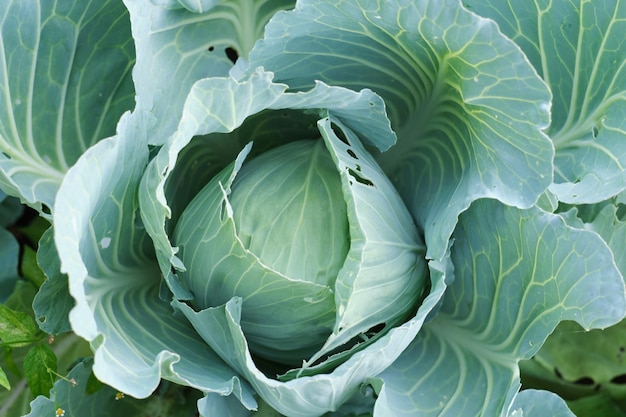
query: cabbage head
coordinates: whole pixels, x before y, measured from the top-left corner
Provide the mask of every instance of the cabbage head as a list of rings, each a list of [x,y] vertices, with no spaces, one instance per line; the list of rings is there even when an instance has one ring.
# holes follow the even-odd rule
[[[97,346],[93,370],[100,380],[136,398],[148,396],[163,378],[207,393],[199,407],[203,415],[214,415],[223,407],[246,410],[264,403],[286,415],[314,416],[338,409],[356,395],[369,407],[374,396],[362,393],[365,380],[387,368],[409,344],[442,296],[444,265],[428,266],[422,234],[397,191],[372,155],[391,147],[396,140],[380,97],[368,90],[356,91],[319,83],[307,92],[290,92],[286,84],[274,83],[272,73],[236,66],[230,77],[211,77],[194,84],[185,103],[179,125],[165,144],[147,146],[136,138],[153,131],[154,118],[137,110],[122,117],[116,137],[104,140],[76,164],[76,172],[95,165],[103,168],[94,175],[73,178],[100,183],[98,193],[112,197],[94,202],[95,211],[67,218],[81,229],[95,224],[96,253],[89,254],[68,240],[62,247],[84,252],[75,259],[94,263],[85,270],[78,263],[69,283],[79,302],[69,315],[78,332]],[[61,192],[70,208],[75,185]],[[224,97],[229,97],[236,106],[224,104]],[[96,189],[94,183],[79,188]],[[101,215],[110,220],[94,220]]]
[[[426,280],[425,248],[409,215],[389,182],[383,178],[375,187],[387,189],[386,200],[399,212],[397,221],[403,222],[409,240],[370,243],[364,241],[359,220],[348,190],[356,184],[347,182],[345,198],[340,174],[323,141],[319,139],[292,142],[266,152],[246,163],[235,173],[231,164],[215,176],[196,196],[185,209],[175,228],[173,241],[180,250],[180,257],[186,269],[179,277],[194,295],[191,304],[198,310],[216,307],[240,296],[242,305],[241,326],[253,354],[278,364],[297,366],[315,356],[332,334],[347,343],[355,336],[360,343],[378,324],[392,327],[406,320],[419,304]],[[359,288],[363,279],[375,282],[374,290],[358,296],[362,306],[357,317],[343,320],[346,309],[353,308],[350,297],[343,301],[340,287]],[[353,259],[361,259],[376,250],[376,260],[385,270],[374,264],[371,271],[355,270]],[[368,199],[364,201],[375,209],[379,200]],[[380,304],[381,309],[367,309]],[[366,188],[375,186],[368,181]]]

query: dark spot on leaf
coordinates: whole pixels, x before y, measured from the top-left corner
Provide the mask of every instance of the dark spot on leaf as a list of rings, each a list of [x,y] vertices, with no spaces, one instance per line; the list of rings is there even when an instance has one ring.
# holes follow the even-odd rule
[[[237,60],[239,56],[237,51],[234,48],[230,47],[226,47],[225,50],[226,55],[230,61],[234,64]]]
[[[367,336],[371,336],[376,334],[380,332],[385,328],[386,324],[384,323],[380,323],[376,325],[367,330],[365,333]]]
[[[350,176],[351,176],[358,182],[365,185],[370,186],[374,186],[373,181],[372,183],[369,179],[365,178],[360,174],[350,168],[348,168],[348,172]]]
[[[591,386],[595,385],[595,381],[592,378],[588,377],[583,377],[573,382],[578,385]]]
[[[345,144],[349,146],[350,146],[350,144],[341,128],[335,124],[336,123],[331,122],[331,128],[336,136],[340,140]]]
[[[215,48],[213,47],[215,46],[210,46],[206,49],[210,52],[213,52]]]
[[[560,371],[556,368],[554,370],[555,375],[560,379],[563,379],[563,377]]]
[[[611,383],[616,384],[626,384],[626,374],[621,374],[614,377],[610,380]]]
[[[352,157],[353,158],[358,160],[359,159],[355,152],[350,149],[347,150],[348,155]]]

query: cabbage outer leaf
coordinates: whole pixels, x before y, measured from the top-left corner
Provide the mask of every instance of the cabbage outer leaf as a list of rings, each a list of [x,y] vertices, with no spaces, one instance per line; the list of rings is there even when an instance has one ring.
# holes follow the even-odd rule
[[[208,77],[226,76],[233,64],[226,54],[226,48],[231,48],[241,56],[246,56],[253,44],[262,34],[262,29],[269,18],[278,10],[292,6],[293,0],[266,1],[222,1],[184,2],[190,4],[195,3],[201,7],[190,10],[166,8],[141,0],[123,0],[130,12],[132,27],[132,34],[137,52],[137,63],[133,71],[133,79],[137,93],[137,110],[149,112],[155,117],[148,133],[150,142],[157,145],[164,143],[177,127],[185,100],[193,83],[200,79]]]
[[[455,280],[446,292],[441,310],[425,325],[411,345],[394,364],[379,376],[382,385],[374,416],[505,416],[520,387],[518,361],[532,357],[561,320],[574,320],[586,329],[607,327],[622,319],[626,310],[626,299],[623,280],[613,261],[611,252],[597,234],[568,227],[561,217],[536,209],[522,210],[505,206],[493,200],[478,200],[460,218],[451,255],[455,268]]]
[[[518,47],[502,35],[493,21],[479,17],[463,8],[458,0],[431,1],[421,0],[369,0],[334,2],[322,0],[301,0],[293,11],[277,13],[267,26],[264,39],[255,44],[249,58],[251,68],[261,66],[273,72],[277,81],[287,83],[293,89],[309,89],[316,80],[353,89],[370,88],[385,100],[394,129],[398,135],[398,145],[378,157],[381,165],[398,189],[419,226],[423,229],[430,259],[439,259],[444,255],[459,215],[477,198],[490,197],[520,208],[531,207],[552,181],[554,147],[542,131],[549,123],[550,92]]]
[[[356,135],[346,128],[342,128],[344,140],[336,136],[331,117],[317,122],[321,133],[342,178],[344,197],[347,203],[350,227],[351,247],[335,284],[335,300],[337,316],[333,333],[319,352],[310,361],[312,362],[349,341],[360,333],[364,334],[371,328],[383,322],[388,327],[395,326],[405,319],[406,315],[417,306],[423,297],[423,290],[427,288],[426,277],[425,247],[410,215],[396,191],[371,155],[366,151]],[[338,120],[335,125],[341,128],[341,124]]]
[[[550,188],[561,201],[574,204],[586,204],[600,202],[626,189],[626,42],[624,36],[626,32],[626,0],[610,0],[599,2],[588,0],[565,0],[561,1],[537,0],[527,2],[479,1],[464,1],[474,12],[496,20],[503,32],[520,45],[544,80],[548,83],[553,94],[552,120],[547,132],[555,144],[555,183]]]
[[[0,47],[0,126],[0,187],[48,217],[64,174],[85,150],[99,140],[115,133],[115,127],[122,113],[133,106],[133,91],[130,71],[134,62],[134,50],[130,38],[130,24],[127,11],[119,1],[67,1],[10,0],[0,3],[1,40]],[[42,203],[48,209],[43,212]]]
[[[136,398],[146,398],[158,385],[161,378],[204,391],[227,395],[233,393],[250,409],[257,405],[248,385],[207,346],[182,316],[175,315],[169,304],[158,297],[162,279],[151,242],[139,218],[136,191],[148,160],[148,149],[143,135],[145,123],[142,113],[132,113],[122,118],[116,136],[101,141],[86,152],[68,172],[59,191],[54,215],[55,239],[63,272],[68,274],[70,292],[77,302],[70,314],[70,322],[75,333],[89,341],[94,352],[94,374],[104,383]]]

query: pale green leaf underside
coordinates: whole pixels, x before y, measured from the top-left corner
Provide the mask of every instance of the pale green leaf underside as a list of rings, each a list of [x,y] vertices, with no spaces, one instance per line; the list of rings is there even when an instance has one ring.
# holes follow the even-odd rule
[[[0,54],[0,137],[0,186],[33,207],[41,209],[41,203],[52,209],[55,195],[65,172],[87,148],[102,138],[113,134],[120,115],[133,105],[133,89],[130,73],[134,60],[134,51],[130,36],[128,13],[119,1],[71,1],[43,2],[29,0],[25,1],[4,1],[0,7],[1,37]]]
[[[555,165],[555,184],[551,188],[561,201],[572,203],[597,203],[626,189],[626,37],[626,2],[622,0],[609,0],[600,2],[589,0],[536,0],[527,2],[495,1],[466,1],[475,13],[495,19],[504,33],[520,45],[544,80],[549,84],[553,94],[552,119],[548,132],[556,147]]]
[[[185,100],[194,82],[207,77],[226,76],[233,64],[226,51],[227,47],[240,56],[246,56],[255,41],[261,37],[264,25],[275,11],[292,7],[293,0],[266,1],[246,1],[210,2],[180,1],[192,7],[194,2],[200,7],[201,12],[180,8],[167,8],[141,0],[124,0],[130,12],[133,28],[133,36],[137,53],[137,63],[134,70],[134,80],[137,92],[137,109],[153,113],[154,123],[150,128],[150,143],[162,145],[176,129]]]
[[[416,339],[395,364],[380,375],[384,385],[377,416],[391,409],[394,416],[500,416],[507,411],[519,387],[518,361],[532,357],[560,320],[575,320],[586,328],[602,328],[618,322],[624,315],[626,308],[623,280],[606,245],[596,234],[567,227],[559,216],[546,213],[538,209],[522,210],[504,206],[494,200],[478,200],[461,217],[453,238],[452,259],[455,266],[455,280],[447,291],[442,308],[436,317],[425,325]]]
[[[139,398],[147,397],[157,386],[162,378],[205,391],[226,395],[233,393],[249,407],[256,405],[245,382],[240,382],[235,372],[222,362],[195,333],[183,316],[173,314],[170,305],[159,298],[161,277],[150,240],[139,220],[135,193],[148,160],[148,150],[141,136],[146,123],[140,114],[128,114],[120,123],[118,135],[100,142],[85,153],[74,167],[70,169],[58,194],[54,216],[55,240],[63,272],[69,275],[69,290],[77,303],[69,315],[73,331],[90,342],[95,352],[94,374],[103,382],[123,392]]]
[[[429,258],[437,259],[443,256],[458,216],[474,200],[481,197],[492,197],[519,207],[530,207],[552,180],[553,147],[541,130],[548,125],[549,91],[517,47],[501,35],[494,23],[467,12],[458,1],[385,1],[329,2],[321,0],[300,1],[295,11],[277,13],[267,26],[265,38],[256,45],[250,54],[251,67],[262,66],[276,74],[276,79],[295,89],[308,89],[317,80],[354,89],[370,88],[382,96],[399,139],[397,145],[379,157],[381,165],[398,189],[417,222],[424,229]]]
[[[576,417],[568,408],[564,400],[554,393],[547,391],[529,389],[520,392],[515,398],[511,407],[508,417]]]

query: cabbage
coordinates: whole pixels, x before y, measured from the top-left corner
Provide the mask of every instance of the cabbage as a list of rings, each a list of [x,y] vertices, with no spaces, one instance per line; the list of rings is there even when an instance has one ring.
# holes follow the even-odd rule
[[[621,341],[605,328],[622,322],[626,312],[623,230],[626,183],[624,41],[626,3],[622,0],[513,2],[458,0],[365,0],[340,2],[323,0],[125,0],[79,1],[0,0],[0,185],[2,200],[0,287],[11,293],[0,295],[0,414],[107,416],[152,414],[217,416],[360,417],[573,415],[559,394],[571,399],[571,374],[585,380],[586,361],[557,360],[554,353],[574,344],[561,321],[612,341],[598,349],[617,361],[623,355]],[[577,392],[610,403],[620,364],[604,361],[608,371],[591,375],[601,383],[600,393],[578,387]],[[22,222],[38,214],[48,230],[40,235],[36,260],[27,260]],[[42,282],[26,274],[36,263]]]
[[[176,225],[173,237],[186,270],[179,275],[181,280],[194,296],[191,303],[195,309],[201,310],[222,305],[234,297],[240,297],[242,306],[241,325],[252,353],[272,362],[294,366],[311,360],[334,332],[346,344],[350,337],[366,338],[370,328],[380,325],[393,326],[407,319],[419,304],[426,279],[425,248],[408,213],[388,182],[366,183],[366,187],[389,188],[387,198],[402,210],[400,220],[413,241],[381,242],[376,244],[377,262],[386,266],[385,275],[376,264],[377,277],[370,272],[355,271],[348,257],[358,259],[371,250],[365,247],[354,203],[348,194],[344,198],[340,174],[323,142],[319,140],[294,141],[266,152],[234,171],[233,163],[216,175],[194,198],[185,209]],[[369,279],[378,281],[374,290],[358,296],[363,304],[390,306],[376,311],[362,311],[359,316],[346,321],[346,309],[352,308],[340,296],[344,287],[365,290],[362,283]],[[379,203],[365,194],[365,204],[376,210]],[[348,182],[346,188],[364,186]],[[406,264],[406,269],[397,268],[400,263]]]

